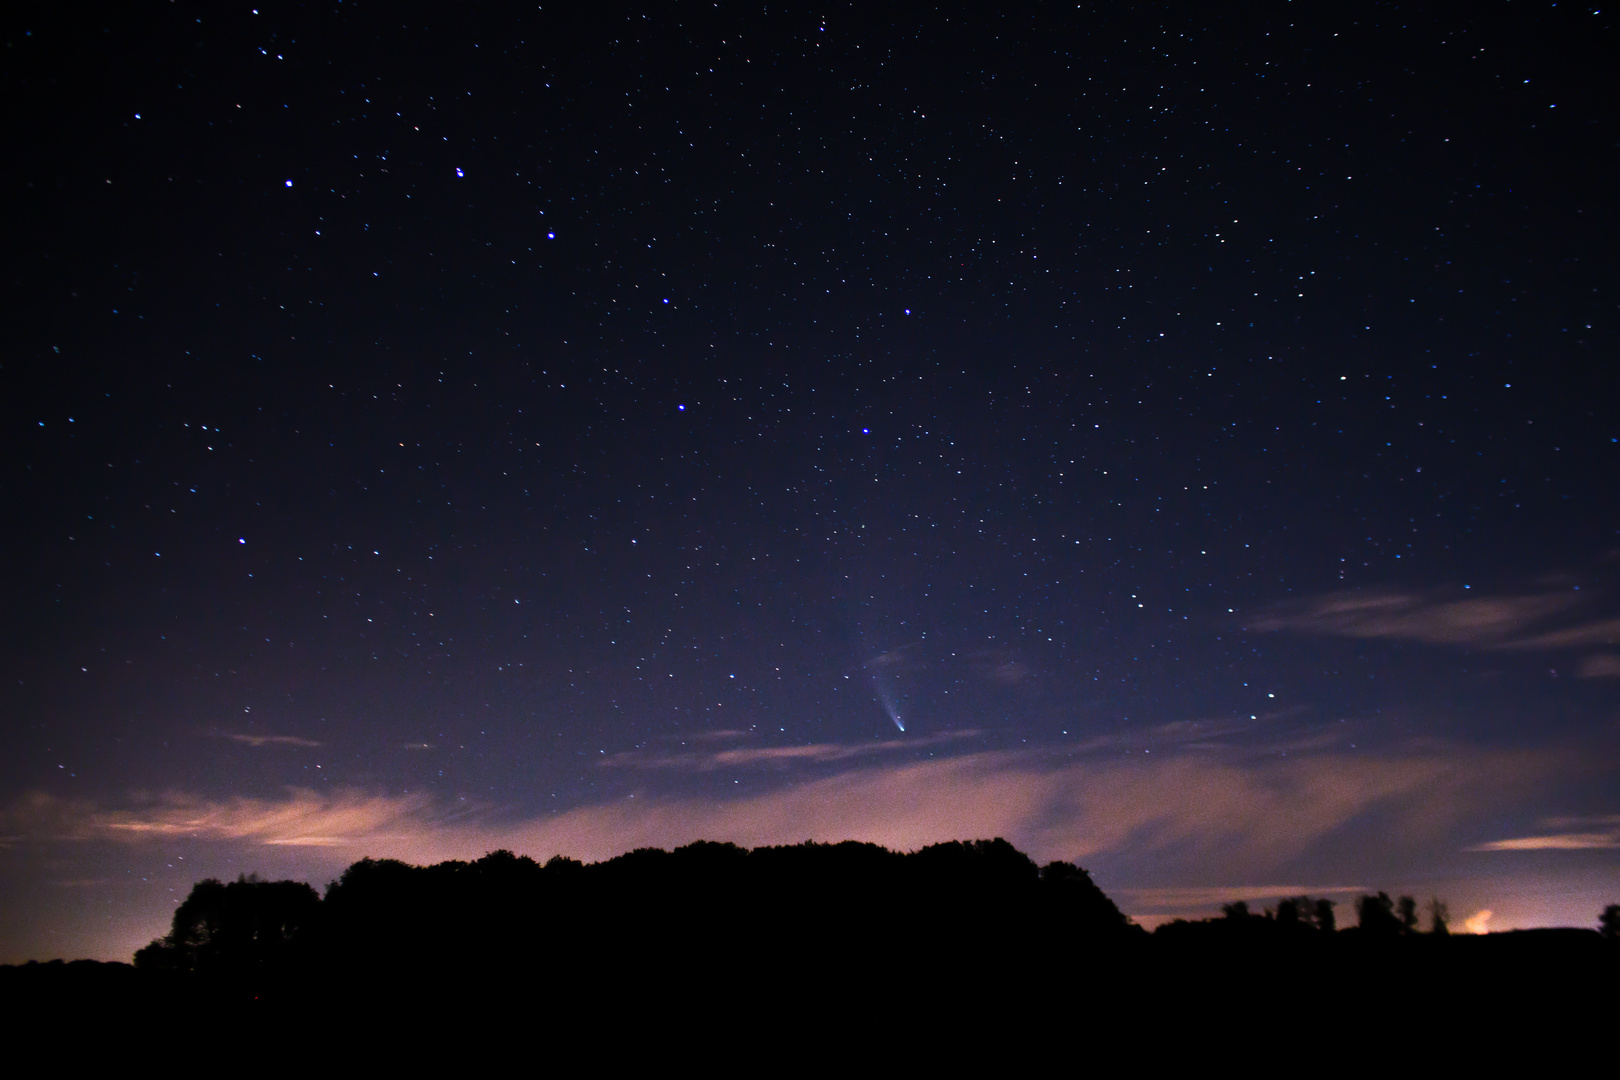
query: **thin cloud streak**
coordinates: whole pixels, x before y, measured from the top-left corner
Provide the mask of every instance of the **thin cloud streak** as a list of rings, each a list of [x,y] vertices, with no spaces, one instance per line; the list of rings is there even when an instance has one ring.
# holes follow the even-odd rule
[[[1495,841],[1471,847],[1466,850],[1484,852],[1555,850],[1583,850],[1620,849],[1620,831],[1612,832],[1570,833],[1523,837]]]
[[[733,748],[719,751],[675,753],[637,750],[624,752],[607,757],[601,762],[604,766],[647,769],[680,769],[700,772],[765,763],[778,764],[834,762],[897,752],[911,752],[923,747],[940,745],[980,735],[979,730],[966,730],[926,737],[857,744],[814,744],[799,746]]]
[[[1594,815],[1590,816],[1558,816],[1543,818],[1541,824],[1545,829],[1561,831],[1489,842],[1466,849],[1472,851],[1593,850],[1620,848],[1620,815]]]
[[[221,737],[246,744],[253,747],[260,747],[274,745],[282,745],[302,747],[319,747],[323,745],[321,742],[300,737],[287,735],[259,735],[236,733],[224,733]]]
[[[0,815],[7,833],[16,840],[108,840],[134,842],[178,837],[295,846],[344,847],[414,836],[438,826],[445,818],[425,795],[381,796],[350,791],[328,796],[305,789],[290,789],[282,799],[209,799],[182,792],[170,792],[131,808],[103,809],[85,801],[59,799],[40,792],[27,796]]]
[[[1531,650],[1546,650],[1596,645],[1620,645],[1620,619],[1608,619],[1544,633],[1531,637],[1506,643],[1503,647],[1507,648]]]
[[[1265,611],[1252,624],[1257,630],[1288,630],[1343,637],[1410,640],[1433,644],[1469,645],[1500,650],[1544,651],[1620,643],[1620,619],[1607,618],[1554,627],[1538,626],[1584,602],[1583,596],[1564,587],[1556,591],[1516,595],[1459,597],[1387,591],[1333,593]]]

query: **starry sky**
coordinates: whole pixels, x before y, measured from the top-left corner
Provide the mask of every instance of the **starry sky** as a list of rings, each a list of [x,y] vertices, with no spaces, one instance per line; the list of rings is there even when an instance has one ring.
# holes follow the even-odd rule
[[[1002,835],[1039,860],[1075,859],[1143,925],[1212,913],[1219,901],[1382,889],[1447,899],[1459,926],[1589,925],[1620,890],[1620,366],[1616,364],[1615,20],[1606,10],[1550,3],[941,6],[744,4],[441,5],[314,0],[306,3],[155,3],[8,12],[3,30],[6,133],[0,712],[0,959],[128,955],[161,932],[194,880],[251,873],[326,883],[358,857],[475,858],[494,848],[589,859],[705,838],[752,845],[852,838],[905,847]]]

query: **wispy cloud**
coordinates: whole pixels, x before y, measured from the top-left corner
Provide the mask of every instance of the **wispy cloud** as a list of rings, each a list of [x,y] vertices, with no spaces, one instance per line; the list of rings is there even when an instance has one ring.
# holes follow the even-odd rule
[[[1580,617],[1576,609],[1586,601],[1582,594],[1565,586],[1514,595],[1469,595],[1383,591],[1332,593],[1269,609],[1254,620],[1254,628],[1265,630],[1290,630],[1345,637],[1411,640],[1434,644],[1453,644],[1512,650],[1551,650],[1620,643],[1620,619]]]
[[[862,666],[871,669],[886,669],[903,665],[912,659],[912,654],[922,642],[913,642],[878,655],[866,661]]]
[[[1620,814],[1583,817],[1554,817],[1544,819],[1542,823],[1546,828],[1559,831],[1488,842],[1467,849],[1474,851],[1514,851],[1620,849]]]
[[[1021,687],[1032,678],[1033,669],[1016,651],[1005,648],[979,650],[969,656],[971,670],[980,677],[1007,687]]]
[[[211,840],[234,840],[271,845],[345,847],[409,837],[436,827],[447,818],[423,795],[382,796],[349,791],[331,795],[291,788],[279,799],[236,798],[217,800],[182,792],[172,792],[122,808],[103,808],[83,800],[63,800],[41,793],[30,794],[0,814],[12,839],[141,841],[177,837]]]
[[[1374,592],[1330,594],[1272,610],[1254,620],[1255,628],[1269,630],[1297,630],[1348,637],[1409,639],[1437,644],[1500,644],[1531,624],[1572,606],[1572,598],[1542,595],[1440,599],[1419,594]]]
[[[1506,647],[1521,649],[1558,649],[1600,645],[1620,645],[1620,619],[1604,619],[1549,631],[1506,643]]]
[[[1620,678],[1620,655],[1612,654],[1594,654],[1583,659],[1577,673],[1581,678]]]
[[[425,796],[291,790],[279,799],[210,799],[178,792],[117,809],[35,794],[0,813],[0,832],[22,840],[98,839],[134,843],[173,837],[331,851],[330,862],[373,854],[428,862],[506,847],[543,857],[558,853],[599,860],[639,846],[674,846],[702,838],[756,845],[854,838],[905,850],[952,838],[1004,836],[1039,859],[1184,858],[1253,878],[1298,856],[1372,810],[1395,822],[1392,843],[1430,843],[1458,824],[1530,791],[1566,765],[1552,755],[1496,754],[1435,744],[1402,754],[1322,753],[1255,758],[1232,753],[1166,754],[1162,760],[1076,760],[1049,752],[979,752],[935,759],[878,762],[740,797],[626,798],[537,817],[489,808],[453,811]]]
[[[224,733],[218,736],[254,747],[273,746],[279,745],[303,747],[318,747],[323,745],[321,742],[291,735],[262,735],[239,733]]]
[[[1544,825],[1552,828],[1590,826],[1608,826],[1620,828],[1620,814],[1612,815],[1556,816],[1542,819]]]
[[[1161,761],[1077,761],[1042,753],[984,752],[933,760],[874,765],[738,799],[696,799],[643,803],[640,798],[583,808],[513,828],[508,835],[529,849],[602,857],[639,845],[666,846],[705,836],[750,845],[850,838],[906,849],[953,838],[1003,836],[1039,858],[1090,859],[1121,854],[1136,858],[1197,851],[1199,859],[1253,873],[1293,858],[1373,809],[1388,810],[1399,823],[1391,842],[1428,840],[1553,772],[1553,761],[1436,746],[1407,756],[1380,758],[1350,754],[1295,755],[1257,760],[1204,753],[1168,755]]]
[[[940,745],[981,735],[976,729],[923,737],[850,744],[817,744],[769,747],[738,747],[721,750],[688,751],[636,750],[617,753],[601,760],[604,766],[649,769],[672,769],[705,772],[726,768],[766,764],[825,763],[896,753],[911,753],[926,747]],[[745,732],[711,733],[710,740],[719,735],[744,736]]]
[[[1478,845],[1467,850],[1475,851],[1512,851],[1610,849],[1620,848],[1620,832],[1606,833],[1570,833],[1512,838]]]

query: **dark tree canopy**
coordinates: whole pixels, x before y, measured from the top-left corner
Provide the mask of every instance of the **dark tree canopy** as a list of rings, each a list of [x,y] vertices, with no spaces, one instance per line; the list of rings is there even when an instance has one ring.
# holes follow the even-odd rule
[[[1395,936],[1404,932],[1405,928],[1402,917],[1396,914],[1395,902],[1385,893],[1381,891],[1375,895],[1363,894],[1357,901],[1358,927],[1364,934],[1381,937]]]
[[[859,842],[747,848],[703,841],[669,851],[644,847],[594,865],[556,855],[544,863],[501,849],[474,860],[415,866],[389,859],[363,859],[347,868],[322,897],[300,882],[202,880],[176,911],[170,933],[137,953],[138,973],[193,989],[200,999],[235,993],[238,1000],[371,1002],[378,1011],[403,1005],[419,994],[453,995],[470,1009],[505,1001],[563,1010],[628,999],[635,1010],[719,1000],[754,1005],[753,987],[772,988],[759,1002],[778,1016],[854,995],[869,1011],[914,998],[948,1010],[959,1000],[1007,1000],[1060,980],[1066,992],[1141,993],[1189,978],[1207,994],[1258,992],[1278,979],[1303,979],[1319,964],[1323,978],[1372,979],[1446,961],[1462,972],[1529,971],[1549,949],[1564,949],[1570,963],[1588,963],[1586,944],[1603,945],[1594,931],[1566,942],[1551,936],[1494,935],[1487,955],[1478,936],[1448,936],[1445,904],[1429,902],[1430,934],[1416,934],[1417,904],[1378,892],[1356,900],[1357,930],[1337,934],[1332,900],[1295,895],[1258,914],[1243,900],[1223,905],[1221,918],[1162,924],[1152,936],[1133,925],[1083,868],[1060,860],[1038,866],[1001,839],[938,844],[906,854]],[[1603,933],[1620,933],[1620,904],[1603,912]]]
[[[543,864],[502,849],[470,862],[452,861],[421,868],[389,859],[362,859],[329,885],[324,901],[302,882],[202,881],[177,911],[172,933],[137,954],[142,968],[221,975],[307,970],[389,982],[423,978],[463,979],[494,970],[540,965],[551,969],[606,972],[628,965],[659,973],[755,970],[764,962],[812,965],[867,964],[880,955],[916,965],[945,962],[983,964],[1060,942],[1065,947],[1105,947],[1138,930],[1078,865],[1058,861],[1041,868],[1003,839],[935,844],[908,855],[857,842],[748,849],[704,840],[670,851],[646,847],[591,866],[558,855]],[[957,951],[939,949],[942,941],[958,942]],[[776,942],[762,954],[758,942]]]
[[[1402,933],[1411,933],[1416,931],[1418,924],[1417,904],[1414,898],[1410,896],[1402,896],[1397,903],[1398,917]]]
[[[175,913],[170,933],[136,953],[136,967],[208,973],[273,970],[291,963],[302,944],[303,931],[313,926],[321,899],[308,884],[290,881],[268,882],[244,876],[228,884],[211,878],[198,883]]]

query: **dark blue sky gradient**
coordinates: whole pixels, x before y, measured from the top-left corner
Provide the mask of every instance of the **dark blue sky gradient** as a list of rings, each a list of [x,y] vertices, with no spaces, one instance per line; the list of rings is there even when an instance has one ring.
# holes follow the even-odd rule
[[[157,6],[7,18],[6,424],[1,799],[8,959],[121,955],[158,933],[193,879],[256,870],[323,882],[361,854],[474,858],[497,843],[595,857],[641,842],[871,838],[905,845],[995,827],[1042,858],[1077,858],[1143,920],[1201,912],[1198,888],[1438,891],[1509,926],[1586,920],[1620,895],[1616,791],[1620,433],[1616,395],[1613,16],[1566,4],[1245,6],[1239,13],[1134,4],[1014,11],[681,4],[456,8],[333,3]]]

